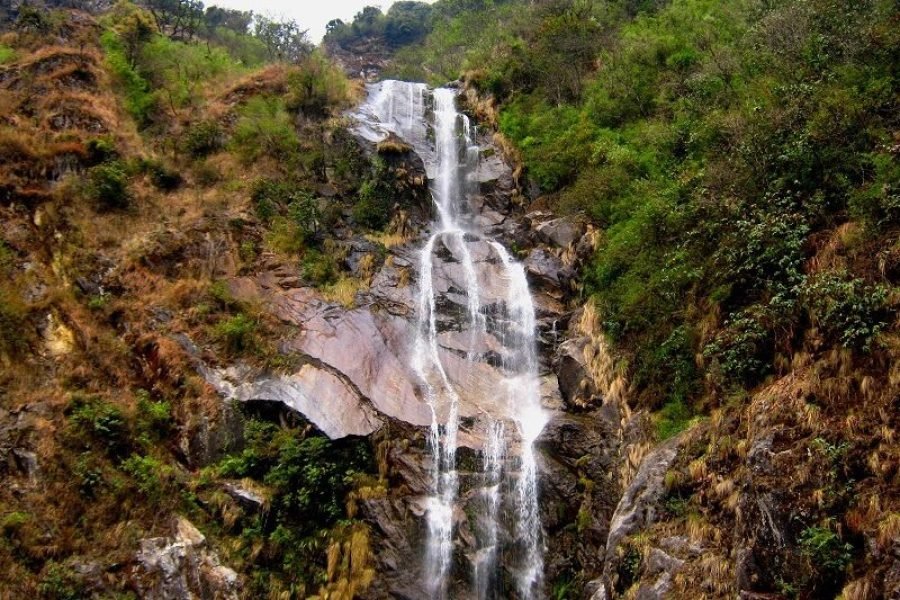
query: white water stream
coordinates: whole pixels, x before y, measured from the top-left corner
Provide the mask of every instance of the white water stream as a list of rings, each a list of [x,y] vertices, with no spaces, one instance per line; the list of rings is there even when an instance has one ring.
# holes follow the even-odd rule
[[[417,296],[417,331],[413,346],[413,368],[421,380],[424,398],[433,411],[428,444],[432,455],[432,483],[427,505],[427,537],[424,575],[431,598],[462,598],[458,582],[468,580],[472,598],[542,598],[543,544],[539,510],[537,472],[533,444],[546,423],[540,395],[534,307],[522,265],[513,260],[504,246],[470,227],[468,195],[478,190],[471,176],[481,155],[471,121],[456,109],[454,89],[429,89],[423,84],[387,81],[370,86],[368,99],[359,112],[357,131],[376,142],[392,132],[414,147],[426,165],[437,215],[432,232],[420,251]],[[483,395],[492,397],[488,407],[479,407],[475,425],[483,439],[478,491],[471,504],[478,512],[477,547],[471,561],[471,573],[455,573],[454,549],[458,546],[460,476],[457,467],[462,401],[459,382],[452,379],[439,343],[440,334],[448,327],[467,334],[467,362],[485,361],[484,339],[495,340],[502,348],[494,381],[483,383]],[[434,280],[437,256],[448,253],[461,271],[462,288],[453,292],[465,295],[465,314],[449,327],[438,301]],[[483,282],[492,274],[478,271],[489,265],[497,268],[505,294],[488,301]],[[479,246],[490,255],[475,258]]]

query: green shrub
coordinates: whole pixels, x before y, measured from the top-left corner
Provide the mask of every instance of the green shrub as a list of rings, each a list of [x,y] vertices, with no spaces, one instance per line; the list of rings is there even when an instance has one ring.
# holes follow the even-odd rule
[[[286,109],[291,112],[300,112],[308,116],[325,116],[331,111],[341,107],[347,103],[350,97],[348,81],[342,70],[338,68],[326,57],[315,52],[305,58],[301,62],[287,77],[288,90],[285,102]]]
[[[222,148],[224,144],[224,134],[220,127],[216,122],[210,121],[202,121],[193,124],[184,132],[183,147],[191,156],[198,158],[205,157],[216,152]]]
[[[32,521],[32,515],[26,512],[18,511],[14,511],[5,515],[0,522],[0,532],[6,537],[10,537],[16,534],[17,531]]]
[[[823,574],[832,576],[842,573],[852,562],[854,549],[852,545],[844,542],[833,530],[833,523],[831,519],[827,519],[821,526],[808,527],[802,531],[799,540],[802,553],[810,560],[814,569]]]
[[[88,170],[87,193],[88,198],[94,202],[99,210],[115,210],[129,207],[132,197],[129,187],[128,175],[125,167],[119,160],[94,166]]]
[[[682,399],[674,399],[666,403],[662,408],[654,417],[654,422],[656,429],[656,436],[659,441],[666,440],[684,431],[689,425],[693,416],[692,413]]]
[[[745,385],[752,385],[768,372],[770,365],[769,359],[772,351],[771,335],[754,314],[745,311],[731,316],[725,326],[703,350],[704,357],[715,360],[721,375],[727,382]]]
[[[862,279],[852,278],[844,273],[822,275],[809,279],[803,289],[803,298],[813,321],[825,335],[839,342],[845,347],[858,350],[869,351],[878,335],[888,325],[887,289],[883,286],[869,286]]]
[[[306,243],[307,235],[297,223],[290,218],[278,216],[272,219],[270,223],[270,231],[266,239],[269,246],[276,251],[281,253],[294,255],[302,253],[306,247]]]
[[[123,43],[114,30],[107,30],[101,34],[101,45],[104,51],[107,64],[120,87],[124,96],[125,108],[140,127],[145,127],[150,123],[151,115],[156,108],[157,98],[151,91],[150,84],[131,63]]]
[[[306,192],[296,192],[291,195],[287,208],[287,212],[289,217],[302,231],[307,241],[313,237],[318,231],[320,215],[316,199],[310,194]]]
[[[391,216],[391,210],[397,200],[393,185],[393,176],[384,159],[377,157],[372,160],[370,173],[361,185],[358,191],[356,200],[351,211],[354,221],[366,227],[377,230],[381,230],[389,223]]]
[[[79,600],[85,597],[85,588],[83,580],[75,571],[70,568],[51,560],[44,567],[41,581],[38,587],[42,598],[49,600]]]
[[[290,190],[288,185],[281,181],[270,179],[258,179],[253,184],[251,192],[251,200],[257,217],[262,221],[268,223],[279,213],[282,205],[286,203],[290,195]]]
[[[102,466],[93,453],[89,451],[81,453],[76,461],[73,470],[73,474],[78,484],[80,493],[86,497],[90,498],[94,497],[97,493],[105,484],[105,480]]]
[[[138,395],[136,426],[140,436],[148,443],[152,440],[163,440],[171,431],[172,425],[171,404],[165,401],[153,401],[148,393],[144,390],[139,390]]]
[[[10,47],[0,43],[0,65],[10,62],[16,59],[16,54],[14,50]]]
[[[48,33],[54,29],[56,22],[55,17],[59,17],[50,11],[27,4],[23,4],[18,9],[18,13],[15,25],[17,29],[24,31],[39,33]]]
[[[864,186],[854,192],[851,198],[850,207],[855,216],[862,219],[875,231],[886,231],[893,227],[900,225],[900,166],[894,155],[883,153],[872,155],[874,174],[871,181]]]
[[[215,80],[223,75],[241,73],[241,67],[222,48],[180,41],[163,35],[156,35],[141,49],[139,61],[140,69],[152,86],[165,98],[167,103],[180,108],[198,104],[202,96],[201,85],[205,82]]]
[[[231,317],[224,318],[214,327],[214,335],[225,347],[230,354],[240,354],[252,351],[257,348],[257,331],[258,325],[257,321],[242,313]]]
[[[79,394],[73,394],[66,411],[68,415],[70,422],[82,439],[90,443],[97,443],[104,447],[111,452],[118,452],[127,446],[130,433],[128,423],[124,414],[119,408],[95,396],[86,396]]]
[[[270,98],[254,96],[238,111],[239,115],[234,130],[231,146],[242,158],[245,162],[251,162],[263,156],[278,156],[280,160],[290,163],[295,160],[300,149],[300,145],[291,117],[285,108],[284,101],[278,98]]]
[[[337,280],[339,269],[334,257],[330,253],[325,253],[310,249],[305,253],[301,264],[303,277],[313,285],[319,287],[333,283]]]
[[[119,158],[119,153],[116,147],[115,142],[112,138],[106,136],[92,139],[86,143],[86,147],[90,164],[94,165],[115,160]]]
[[[166,498],[165,493],[169,487],[173,474],[172,468],[153,457],[133,454],[121,464],[122,471],[129,475],[134,481],[136,489],[151,503],[158,503]]]

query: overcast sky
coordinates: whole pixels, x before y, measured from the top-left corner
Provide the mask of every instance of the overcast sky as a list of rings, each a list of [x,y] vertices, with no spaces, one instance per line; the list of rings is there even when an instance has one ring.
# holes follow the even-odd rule
[[[251,10],[256,14],[273,17],[294,19],[303,29],[308,29],[310,40],[318,45],[325,32],[325,25],[335,17],[348,22],[365,6],[376,6],[385,11],[393,4],[393,0],[207,0],[206,4],[245,10]],[[434,0],[424,0],[430,3]]]

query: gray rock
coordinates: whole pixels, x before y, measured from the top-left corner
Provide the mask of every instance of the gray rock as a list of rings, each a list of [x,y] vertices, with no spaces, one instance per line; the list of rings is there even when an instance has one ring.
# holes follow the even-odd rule
[[[176,517],[172,537],[143,539],[136,557],[136,582],[140,597],[149,600],[238,600],[243,585],[236,572],[220,563],[218,556],[208,546],[206,539],[195,526],[182,517]]]
[[[260,400],[280,402],[302,414],[320,430],[332,439],[337,439],[352,435],[358,436],[371,434],[382,426],[383,421],[369,404],[352,386],[330,371],[305,363],[297,372],[287,375],[266,376],[243,382],[240,371],[234,368],[217,370],[205,368],[200,371],[209,383],[224,397],[242,402],[250,402]]]
[[[563,264],[562,260],[544,248],[539,247],[532,250],[524,262],[525,268],[531,279],[541,286],[562,289],[567,287],[574,274],[570,268]]]
[[[260,494],[254,491],[233,483],[225,482],[222,487],[224,491],[239,504],[243,508],[255,512],[259,512],[263,510],[267,500]]]
[[[654,450],[644,458],[633,480],[621,498],[610,522],[610,529],[606,547],[606,557],[608,565],[615,557],[615,551],[621,541],[655,522],[659,509],[659,503],[665,490],[664,477],[676,458],[681,437],[676,437],[666,442]]]
[[[676,558],[657,548],[652,548],[649,553],[644,573],[649,576],[654,576],[662,574],[674,574],[682,568],[685,562],[684,560]]]
[[[554,363],[558,377],[563,399],[568,407],[576,410],[594,404],[595,399],[599,398],[599,393],[588,370],[584,353],[584,349],[588,341],[587,338],[576,338],[567,340],[558,345]]]
[[[542,241],[553,244],[562,248],[566,248],[578,241],[584,234],[586,230],[584,223],[573,220],[574,219],[564,217],[540,222],[533,226]]]
[[[36,482],[40,472],[36,453],[22,448],[13,448],[12,453],[17,469],[31,481]]]

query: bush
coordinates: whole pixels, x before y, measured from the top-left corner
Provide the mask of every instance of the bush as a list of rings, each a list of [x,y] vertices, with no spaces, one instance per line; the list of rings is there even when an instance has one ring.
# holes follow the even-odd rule
[[[150,122],[151,113],[155,110],[157,102],[156,96],[150,91],[150,85],[146,80],[131,63],[124,45],[118,35],[113,30],[107,30],[101,36],[101,43],[106,57],[106,61],[124,94],[124,103],[127,110],[139,127],[146,127]]]
[[[122,471],[132,477],[138,491],[144,495],[146,499],[152,503],[158,503],[165,499],[165,492],[173,475],[172,468],[157,459],[150,456],[142,456],[133,454],[121,464]]]
[[[77,573],[63,565],[51,560],[45,565],[41,582],[38,587],[42,598],[49,600],[79,600],[85,597],[84,583]]]
[[[16,54],[14,50],[10,47],[0,43],[0,65],[10,62],[16,59]]]
[[[342,70],[338,68],[326,57],[318,53],[313,53],[302,61],[287,77],[288,90],[285,105],[288,111],[302,113],[308,116],[324,116],[333,110],[338,109],[347,104],[350,98],[349,83]]]
[[[300,146],[293,122],[282,99],[254,96],[239,111],[239,116],[235,126],[231,144],[235,151],[247,162],[251,162],[263,156],[278,156],[280,160],[290,163],[296,159]]]
[[[85,451],[79,456],[73,468],[73,474],[78,482],[80,493],[86,497],[90,498],[94,497],[103,486],[105,482],[102,466],[93,453],[89,451]]]
[[[887,326],[889,314],[887,303],[888,292],[884,286],[869,286],[861,279],[851,278],[846,274],[825,274],[808,280],[804,288],[802,295],[813,322],[826,336],[839,342],[847,348],[868,352],[877,336]]]
[[[224,318],[215,326],[214,335],[225,347],[230,354],[241,354],[255,349],[257,345],[257,338],[256,334],[258,325],[257,321],[244,314],[239,314],[232,317]]]
[[[120,157],[114,140],[108,137],[101,137],[88,140],[86,146],[88,157],[88,161],[93,165],[115,160]]]
[[[376,173],[376,176],[364,182],[360,187],[357,200],[352,208],[351,214],[354,220],[361,225],[376,230],[382,230],[390,221],[390,210],[392,205],[393,195],[392,191],[382,176]]]
[[[141,436],[145,441],[165,439],[172,427],[171,405],[164,401],[153,401],[145,390],[140,390],[138,394],[137,413],[137,428]]]
[[[338,272],[339,269],[334,257],[330,254],[321,252],[314,250],[308,250],[304,255],[302,263],[302,271],[303,277],[313,285],[319,287],[333,283],[337,280]]]
[[[94,202],[99,210],[117,210],[129,207],[132,197],[129,187],[127,171],[124,165],[119,161],[113,161],[92,167],[88,170],[87,197]]]
[[[205,157],[218,151],[223,147],[224,138],[224,134],[220,127],[217,123],[210,121],[203,121],[193,124],[185,131],[183,142],[183,148],[192,156],[196,158]]]
[[[183,180],[182,176],[176,171],[159,162],[154,161],[150,161],[145,164],[145,169],[149,176],[150,180],[154,187],[161,191],[168,192],[175,190],[182,184]]]
[[[802,531],[800,537],[800,545],[802,552],[810,561],[815,569],[824,575],[834,576],[843,572],[852,561],[853,557],[853,546],[842,541],[840,537],[834,532],[832,520],[828,519],[821,526],[809,527]]]
[[[289,218],[280,216],[272,219],[270,225],[271,229],[266,239],[269,246],[274,250],[281,253],[294,255],[302,253],[306,247],[306,243],[307,235],[298,224]]]
[[[772,340],[770,334],[755,315],[747,310],[734,315],[727,321],[724,329],[704,348],[703,353],[706,358],[715,360],[722,376],[727,382],[750,386],[769,372]]]
[[[49,33],[55,26],[53,14],[45,9],[40,8],[27,4],[23,4],[18,9],[18,14],[16,22],[16,29],[23,31],[39,33]]]
[[[254,207],[254,211],[259,219],[264,222],[270,222],[280,211],[282,206],[287,203],[291,192],[290,187],[285,182],[272,179],[258,179],[253,184],[251,192],[251,201]]]
[[[89,443],[98,443],[112,453],[117,453],[127,446],[130,432],[125,416],[119,408],[95,396],[85,396],[74,393],[67,408],[67,414],[72,425],[81,438]]]
[[[663,441],[675,436],[684,430],[689,426],[693,415],[682,399],[677,399],[667,402],[655,416],[654,421],[656,429],[656,436],[659,441]]]

